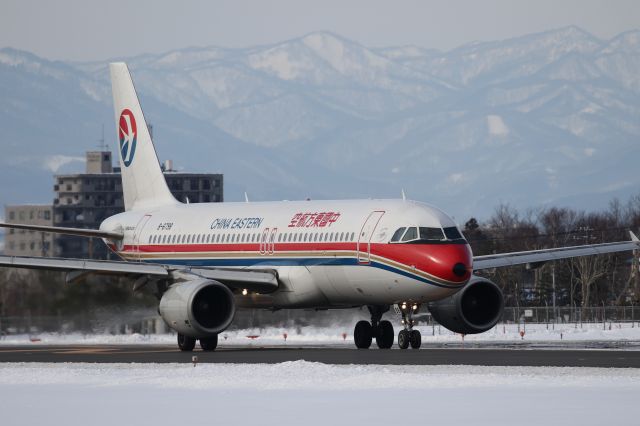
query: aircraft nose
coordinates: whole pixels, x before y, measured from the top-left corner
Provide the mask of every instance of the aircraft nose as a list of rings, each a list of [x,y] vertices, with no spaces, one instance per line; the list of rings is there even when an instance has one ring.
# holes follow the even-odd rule
[[[432,269],[441,278],[450,281],[459,282],[463,282],[469,279],[471,275],[472,265],[472,255],[469,246],[465,244],[447,244],[443,245],[437,245],[429,247],[430,257],[431,262],[426,265],[427,269]]]

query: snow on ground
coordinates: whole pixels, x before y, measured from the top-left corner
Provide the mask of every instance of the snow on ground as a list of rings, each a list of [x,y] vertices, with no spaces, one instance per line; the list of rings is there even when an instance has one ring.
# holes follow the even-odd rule
[[[105,425],[124,424],[147,425],[171,424],[244,425],[341,425],[407,423],[411,424],[490,425],[502,424],[533,425],[568,425],[633,424],[640,386],[640,369],[444,366],[340,366],[296,361],[272,365],[254,364],[150,364],[0,364],[0,406],[3,424],[10,425]]]
[[[561,340],[577,342],[604,341],[621,341],[640,342],[640,323],[606,323],[604,327],[602,323],[583,324],[531,324],[521,325],[513,324],[499,325],[485,333],[465,336],[465,342],[515,342],[519,341],[538,342],[560,342]],[[352,332],[353,324],[325,327],[298,327],[282,328],[274,327],[259,329],[228,330],[220,335],[220,344],[249,345],[318,345],[325,344],[338,345],[342,344],[351,346],[353,338]],[[147,335],[135,334],[118,335],[104,334],[85,334],[73,333],[67,334],[44,333],[31,335],[8,335],[0,339],[0,344],[23,344],[31,342],[46,344],[174,344],[176,339],[174,334],[151,334]],[[423,344],[451,342],[461,342],[463,336],[451,332],[443,327],[420,326],[416,328],[422,332]],[[520,336],[520,331],[525,331],[524,336]],[[396,333],[400,327],[395,325]],[[286,342],[284,336],[285,332],[287,336]]]

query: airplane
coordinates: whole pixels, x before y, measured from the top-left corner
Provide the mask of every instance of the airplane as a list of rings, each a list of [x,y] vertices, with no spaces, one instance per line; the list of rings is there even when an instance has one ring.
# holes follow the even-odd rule
[[[355,347],[368,350],[374,338],[379,349],[389,349],[394,345],[395,334],[392,322],[381,318],[392,306],[402,315],[402,324],[396,340],[400,349],[419,348],[422,340],[412,317],[424,306],[441,325],[457,333],[466,334],[482,333],[494,327],[503,314],[504,302],[500,288],[487,278],[477,275],[477,271],[523,264],[536,265],[559,259],[640,249],[640,240],[630,231],[631,241],[475,256],[453,219],[436,207],[403,198],[396,200],[346,200],[214,203],[184,204],[176,200],[168,189],[127,65],[113,62],[110,67],[125,211],[104,220],[98,230],[1,223],[0,227],[100,238],[123,261],[0,256],[0,266],[67,271],[67,282],[77,281],[91,274],[114,274],[131,278],[135,292],[145,287],[152,289],[159,301],[159,314],[169,327],[177,332],[177,344],[181,351],[193,351],[198,340],[202,351],[216,350],[218,335],[231,325],[237,308],[266,309],[329,309],[367,307],[371,319],[356,322],[353,335]]]

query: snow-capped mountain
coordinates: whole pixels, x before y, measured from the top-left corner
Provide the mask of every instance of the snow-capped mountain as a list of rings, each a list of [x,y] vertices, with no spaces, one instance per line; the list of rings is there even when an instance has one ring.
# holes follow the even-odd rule
[[[500,201],[524,208],[555,203],[596,210],[614,196],[624,197],[640,192],[640,174],[636,172],[640,132],[640,30],[625,33],[604,41],[578,28],[570,27],[506,40],[465,45],[447,52],[410,46],[371,49],[331,33],[319,32],[273,45],[236,49],[213,47],[187,48],[160,54],[118,59],[129,63],[161,157],[171,159],[184,170],[224,172],[226,200],[240,199],[245,189],[253,200],[342,197],[398,197],[402,188],[412,198],[432,202],[463,220],[472,215],[486,217]],[[2,203],[43,202],[50,198],[51,170],[80,170],[83,151],[97,148],[101,125],[105,124],[107,142],[113,147],[116,140],[107,67],[109,61],[86,63],[51,62],[22,51],[0,49],[0,138],[4,154],[0,160],[0,179],[17,185],[3,185]]]

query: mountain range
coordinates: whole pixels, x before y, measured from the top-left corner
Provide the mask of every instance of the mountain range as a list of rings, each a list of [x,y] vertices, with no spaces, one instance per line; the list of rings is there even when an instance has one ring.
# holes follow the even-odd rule
[[[486,219],[500,202],[520,208],[560,205],[594,210],[606,207],[609,199],[640,193],[640,174],[636,172],[640,148],[640,31],[626,32],[604,41],[575,26],[545,32],[492,42],[471,43],[449,51],[410,46],[371,48],[329,32],[317,32],[276,44],[243,48],[199,47],[92,62],[53,61],[11,48],[0,49],[0,178],[2,182],[1,204],[51,202],[54,173],[82,171],[84,151],[98,149],[104,124],[106,142],[112,150],[117,145],[107,63],[121,59],[129,64],[147,119],[154,127],[154,141],[161,159],[171,159],[180,171],[225,173],[225,200],[243,200],[245,190],[251,200],[343,198],[398,198],[404,189],[407,197],[435,204],[464,222],[470,215]]]

